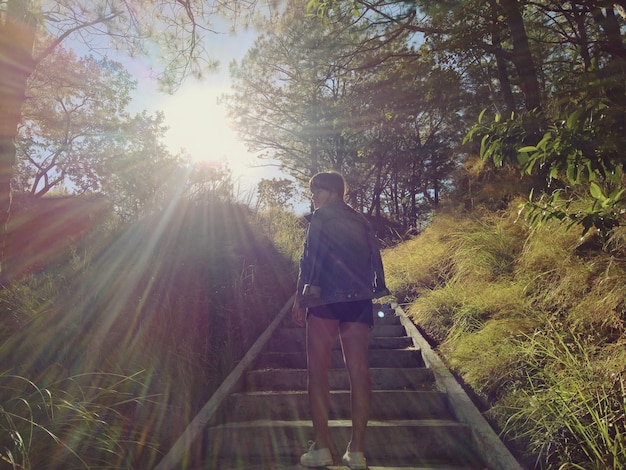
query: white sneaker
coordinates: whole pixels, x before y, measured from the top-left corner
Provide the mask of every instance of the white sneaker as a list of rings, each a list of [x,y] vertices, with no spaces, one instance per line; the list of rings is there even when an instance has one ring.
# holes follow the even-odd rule
[[[351,452],[348,449],[343,456],[342,460],[344,464],[348,466],[352,470],[366,470],[367,468],[366,460],[363,452]]]
[[[316,445],[315,442],[309,441],[310,447],[307,453],[303,454],[300,459],[301,466],[310,467],[321,467],[331,465],[333,464],[333,460],[329,448],[315,449]]]

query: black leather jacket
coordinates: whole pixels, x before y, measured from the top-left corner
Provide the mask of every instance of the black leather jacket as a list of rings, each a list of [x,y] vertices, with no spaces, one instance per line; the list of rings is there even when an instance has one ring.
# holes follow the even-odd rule
[[[309,216],[309,224],[303,253],[301,258],[297,292],[299,305],[303,307],[340,302],[378,298],[390,294],[385,284],[384,272],[377,239],[367,219],[343,202],[322,207]]]

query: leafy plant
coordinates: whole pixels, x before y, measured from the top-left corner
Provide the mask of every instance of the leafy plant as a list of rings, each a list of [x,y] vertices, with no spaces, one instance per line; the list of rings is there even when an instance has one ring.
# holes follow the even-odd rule
[[[609,239],[613,229],[621,225],[620,219],[624,213],[622,197],[625,188],[616,188],[609,194],[605,196],[600,186],[594,182],[590,182],[589,189],[592,199],[592,204],[578,210],[571,210],[572,203],[576,200],[572,197],[567,197],[564,189],[554,190],[550,195],[542,195],[538,202],[533,202],[533,193],[531,192],[529,200],[520,205],[520,212],[525,212],[525,217],[529,220],[531,227],[537,227],[545,225],[549,220],[556,220],[565,224],[568,229],[576,225],[582,226],[582,236],[586,235],[591,229],[595,229],[604,242]]]
[[[485,109],[480,115],[477,123],[466,135],[464,143],[480,139],[480,155],[485,160],[490,160],[497,166],[509,164],[518,166],[522,175],[543,174],[549,187],[556,186],[551,193],[541,196],[538,201],[534,201],[532,191],[529,200],[520,206],[533,227],[537,227],[551,220],[557,220],[569,226],[581,226],[583,235],[594,228],[603,240],[609,239],[612,229],[621,225],[626,208],[623,199],[625,189],[622,184],[625,160],[622,155],[623,136],[616,136],[615,130],[620,128],[621,119],[618,114],[619,110],[602,100],[592,100],[586,104],[570,103],[574,110],[567,115],[567,106],[552,119],[539,111],[530,111],[519,114],[512,113],[509,119],[504,120],[500,114],[496,114],[492,122],[485,122]],[[571,203],[583,187],[590,200],[590,205],[578,211],[570,211]]]

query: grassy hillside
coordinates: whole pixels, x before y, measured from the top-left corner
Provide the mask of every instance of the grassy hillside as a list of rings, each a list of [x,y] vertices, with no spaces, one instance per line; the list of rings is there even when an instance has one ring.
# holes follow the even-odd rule
[[[133,225],[112,230],[104,224],[56,264],[0,290],[0,468],[38,469],[97,468],[152,469],[224,378],[278,312],[295,287],[294,262],[280,254],[257,226],[255,216],[245,207],[220,201],[199,203],[180,201],[161,213]]]
[[[488,418],[530,468],[586,468],[619,469],[626,467],[626,255],[620,229],[615,234],[610,252],[602,251],[592,237],[581,240],[580,231],[552,223],[532,232],[518,213],[519,200],[492,181],[471,194],[465,193],[438,211],[430,226],[420,235],[383,253],[389,288],[399,297],[409,315],[433,342],[451,369],[479,396]]]

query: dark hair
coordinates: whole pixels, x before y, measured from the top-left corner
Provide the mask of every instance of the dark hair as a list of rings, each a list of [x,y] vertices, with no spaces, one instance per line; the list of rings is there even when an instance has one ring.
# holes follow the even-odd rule
[[[309,187],[311,190],[316,189],[323,189],[327,190],[343,199],[347,191],[345,180],[341,174],[334,172],[321,172],[314,175],[309,182]]]

